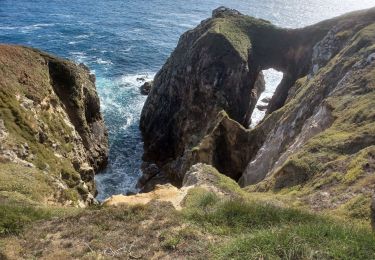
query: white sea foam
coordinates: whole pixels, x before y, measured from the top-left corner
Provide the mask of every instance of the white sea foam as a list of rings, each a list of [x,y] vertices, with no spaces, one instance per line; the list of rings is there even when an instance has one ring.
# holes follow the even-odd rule
[[[87,59],[86,53],[84,52],[69,52],[69,54],[74,58],[72,59],[79,63],[84,63]]]
[[[53,14],[49,14],[49,16],[56,16],[64,18],[72,18],[73,16],[74,15],[66,14],[52,13]]]
[[[45,27],[51,27],[56,25],[53,23],[40,23],[32,25],[32,27],[36,28]]]
[[[131,51],[133,49],[132,45],[131,47],[126,48],[128,49],[122,50],[122,52],[126,52],[126,53]]]
[[[70,45],[74,45],[80,42],[81,41],[69,41],[68,44]]]
[[[84,35],[80,35],[73,37],[76,39],[85,39],[90,38],[91,35],[87,34],[82,34]]]
[[[41,29],[47,27],[51,27],[56,25],[53,23],[39,23],[37,24],[29,25],[21,27],[14,27],[17,29],[21,29],[19,30],[23,33],[26,33]]]
[[[99,57],[96,61],[97,64],[114,64],[112,62],[108,60],[104,60],[100,58]]]
[[[0,26],[0,30],[14,30],[19,28],[19,27],[5,26]]]
[[[156,73],[152,72],[142,72],[144,73],[134,74],[128,74],[121,77],[117,80],[120,83],[128,87],[139,87],[146,81],[151,81],[155,77]]]
[[[268,70],[263,71],[264,76],[266,85],[266,88],[259,98],[255,108],[253,112],[252,117],[251,127],[255,127],[264,117],[266,111],[262,111],[257,108],[258,105],[268,105],[264,103],[261,101],[265,98],[272,98],[273,95],[275,91],[283,76],[283,73],[277,71],[273,69],[270,69]]]

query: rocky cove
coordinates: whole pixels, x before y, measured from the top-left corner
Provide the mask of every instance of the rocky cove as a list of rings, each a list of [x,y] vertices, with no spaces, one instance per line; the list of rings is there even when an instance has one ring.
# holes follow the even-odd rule
[[[28,47],[0,45],[0,164],[0,258],[9,259],[117,259],[179,259],[198,258],[229,259],[373,259],[375,255],[375,238],[370,226],[374,224],[375,154],[375,8],[354,12],[299,29],[280,28],[267,21],[244,15],[235,10],[222,7],[213,11],[212,17],[182,35],[176,48],[146,90],[148,96],[142,111],[140,126],[144,142],[143,175],[139,182],[142,193],[128,196],[119,194],[98,205],[93,175],[106,166],[108,159],[108,135],[100,110],[100,104],[95,85],[95,77],[84,64],[77,64]],[[254,127],[250,127],[252,114],[265,85],[262,71],[271,68],[282,71],[283,78],[269,102],[264,119]],[[218,249],[214,248],[224,242],[228,246]]]

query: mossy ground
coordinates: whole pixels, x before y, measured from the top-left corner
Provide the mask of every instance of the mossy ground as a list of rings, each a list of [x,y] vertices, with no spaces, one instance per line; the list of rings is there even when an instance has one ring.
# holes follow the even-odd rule
[[[258,39],[257,34],[261,33],[259,31],[277,30],[279,29],[267,21],[247,16],[233,16],[229,15],[213,19],[210,27],[212,32],[219,34],[225,37],[231,44],[238,53],[244,60],[248,59],[249,52],[251,49],[253,43],[258,44],[262,44],[259,42],[267,43],[271,39],[266,39],[267,35],[271,35],[266,33],[259,38]]]

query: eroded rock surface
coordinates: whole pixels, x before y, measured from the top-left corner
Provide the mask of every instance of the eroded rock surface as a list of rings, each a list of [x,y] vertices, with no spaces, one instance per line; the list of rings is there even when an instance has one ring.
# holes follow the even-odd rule
[[[100,110],[100,105],[95,86],[95,79],[86,66],[73,63],[30,48],[16,46],[0,45],[0,170],[1,177],[0,191],[16,192],[30,198],[55,203],[83,205],[93,202],[96,192],[94,180],[94,173],[107,164],[108,148],[107,131]],[[27,187],[28,178],[36,179],[34,184],[40,189],[38,195],[31,194]],[[24,190],[12,190],[12,182],[17,182],[20,188],[23,182],[27,183]]]
[[[145,143],[144,160],[155,163],[172,178],[182,181],[184,174],[191,165],[199,161],[210,163],[229,176],[238,179],[242,176],[241,181],[243,185],[253,184],[262,180],[276,167],[281,165],[310,139],[331,126],[335,118],[331,105],[324,101],[330,95],[343,77],[352,69],[355,76],[361,71],[347,66],[344,62],[357,62],[364,58],[357,57],[359,50],[372,45],[363,41],[354,43],[358,33],[374,22],[374,9],[357,12],[329,20],[304,28],[295,30],[279,28],[266,21],[246,16],[234,10],[221,7],[213,12],[213,17],[204,21],[196,28],[182,35],[177,47],[155,78],[154,86],[143,108],[140,124]],[[260,70],[274,68],[284,73],[283,79],[269,103],[267,109],[268,116],[259,127],[245,134],[255,105],[264,87]],[[228,118],[239,123],[244,129],[238,126],[228,128],[228,123],[217,123],[218,113],[223,110],[228,114]],[[342,60],[330,73],[325,70],[345,50],[346,61]],[[300,98],[298,93],[304,88],[310,88]],[[366,50],[366,60],[372,50]],[[203,149],[210,152],[202,153]]]
[[[152,88],[153,84],[153,83],[151,80],[150,82],[146,82],[140,87],[140,91],[142,95],[148,95],[150,92]]]
[[[235,193],[239,190],[239,186],[232,180],[227,177],[223,176],[213,167],[209,165],[201,163],[199,163],[192,166],[187,172],[184,177],[183,183],[181,188],[178,188],[170,184],[158,185],[151,191],[147,193],[142,193],[128,196],[122,195],[116,195],[112,196],[102,203],[105,206],[136,205],[146,205],[152,201],[165,202],[171,203],[175,209],[180,210],[183,208],[184,199],[188,194],[189,190],[195,188],[200,188],[204,189],[208,192],[212,192],[220,196],[224,196],[233,197],[239,194]]]
[[[340,206],[349,207],[354,203],[361,204],[362,196],[368,199],[374,194],[375,151],[374,102],[375,71],[374,66],[375,8],[351,13],[300,29],[285,29],[274,26],[268,22],[245,16],[234,10],[221,8],[213,12],[213,16],[182,36],[177,47],[156,77],[154,87],[147,100],[142,113],[141,128],[145,142],[144,160],[155,164],[174,181],[181,184],[186,173],[192,165],[202,162],[213,166],[226,175],[255,191],[278,191],[287,187],[301,190],[301,200],[318,210],[336,208]],[[268,104],[265,118],[253,129],[248,129],[252,112],[258,98],[263,90],[261,70],[273,68],[284,73],[282,80]]]

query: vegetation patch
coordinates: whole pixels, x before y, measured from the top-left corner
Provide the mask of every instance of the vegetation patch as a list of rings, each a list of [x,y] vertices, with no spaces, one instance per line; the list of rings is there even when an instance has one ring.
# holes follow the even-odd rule
[[[213,258],[222,259],[373,259],[375,255],[375,235],[367,228],[356,224],[345,222],[339,224],[338,220],[321,215],[313,214],[303,210],[279,207],[259,201],[244,199],[226,200],[202,189],[193,189],[188,195],[187,206],[183,211],[184,218],[188,221],[208,232],[226,238],[226,247],[212,245]],[[362,208],[363,201],[360,199],[350,204],[351,209]]]

